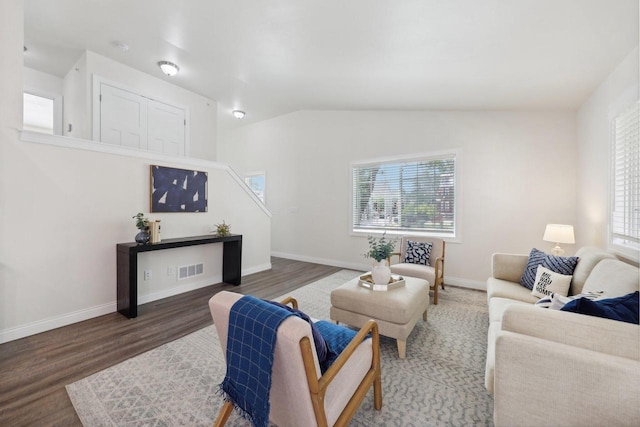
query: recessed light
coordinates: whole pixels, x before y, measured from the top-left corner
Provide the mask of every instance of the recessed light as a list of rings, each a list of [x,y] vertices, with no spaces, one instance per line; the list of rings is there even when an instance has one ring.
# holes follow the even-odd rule
[[[232,113],[234,117],[238,119],[242,119],[245,115],[245,112],[240,110],[233,110]]]
[[[158,65],[165,75],[170,76],[174,76],[178,73],[179,69],[179,67],[175,64],[171,62],[167,61],[160,61],[159,60]]]

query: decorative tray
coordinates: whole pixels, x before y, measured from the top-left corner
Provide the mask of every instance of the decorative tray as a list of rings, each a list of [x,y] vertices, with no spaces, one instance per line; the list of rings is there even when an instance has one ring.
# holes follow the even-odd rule
[[[359,277],[359,285],[366,288],[370,289],[374,291],[386,291],[394,289],[405,286],[405,281],[403,277],[398,275],[392,275],[388,284],[384,285],[374,284],[371,273],[368,273]]]

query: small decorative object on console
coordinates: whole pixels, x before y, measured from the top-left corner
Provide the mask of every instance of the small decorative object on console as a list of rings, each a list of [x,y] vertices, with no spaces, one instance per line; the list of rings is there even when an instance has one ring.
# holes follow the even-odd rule
[[[150,236],[148,230],[148,219],[144,217],[144,213],[139,212],[131,218],[136,219],[136,226],[140,231],[135,237],[135,241],[140,244],[145,244],[149,242]]]
[[[160,243],[161,241],[161,234],[160,236],[161,228],[161,220],[156,219],[156,220],[148,222],[149,226],[150,238],[150,243]]]
[[[215,224],[216,229],[211,232],[221,236],[226,236],[230,234],[230,224],[226,224],[223,219],[223,222],[220,224]]]

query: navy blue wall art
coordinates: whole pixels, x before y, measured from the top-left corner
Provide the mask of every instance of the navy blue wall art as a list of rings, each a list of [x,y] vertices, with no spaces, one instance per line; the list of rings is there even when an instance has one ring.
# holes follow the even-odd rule
[[[207,173],[199,171],[189,170],[151,165],[151,203],[150,212],[207,212]]]

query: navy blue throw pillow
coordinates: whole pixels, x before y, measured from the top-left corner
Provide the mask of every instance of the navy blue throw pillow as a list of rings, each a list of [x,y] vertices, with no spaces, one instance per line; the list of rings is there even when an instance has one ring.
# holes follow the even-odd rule
[[[554,272],[559,274],[572,276],[579,260],[579,257],[564,257],[545,254],[545,253],[535,248],[533,248],[530,253],[528,261],[524,272],[519,283],[525,287],[532,290],[534,286],[538,266],[542,266]]]
[[[538,266],[542,263],[545,257],[545,253],[535,248],[533,248],[530,253],[526,267],[520,281],[521,285],[531,290],[532,290],[535,282],[535,279]]]
[[[546,255],[541,264],[541,266],[559,274],[572,276],[577,265],[579,258],[577,257],[565,257],[550,255]]]
[[[432,249],[432,243],[418,242],[408,240],[406,249],[404,262],[408,263],[424,265],[430,265],[430,257]]]
[[[334,324],[328,321],[322,320],[315,323],[318,329],[327,343],[328,351],[328,356],[324,361],[320,361],[321,372],[323,375],[326,371],[348,345],[357,334],[357,332],[346,327]]]
[[[571,312],[626,322],[634,324],[640,324],[639,312],[640,310],[640,292],[638,291],[621,297],[593,301],[587,298],[582,298],[571,301],[564,305],[561,310]]]
[[[328,345],[323,336],[316,326],[316,325],[307,314],[301,311],[275,301],[263,300],[267,302],[285,309],[295,314],[295,315],[308,322],[311,328],[317,355],[318,357],[319,363],[323,363],[328,357],[330,357]]]

